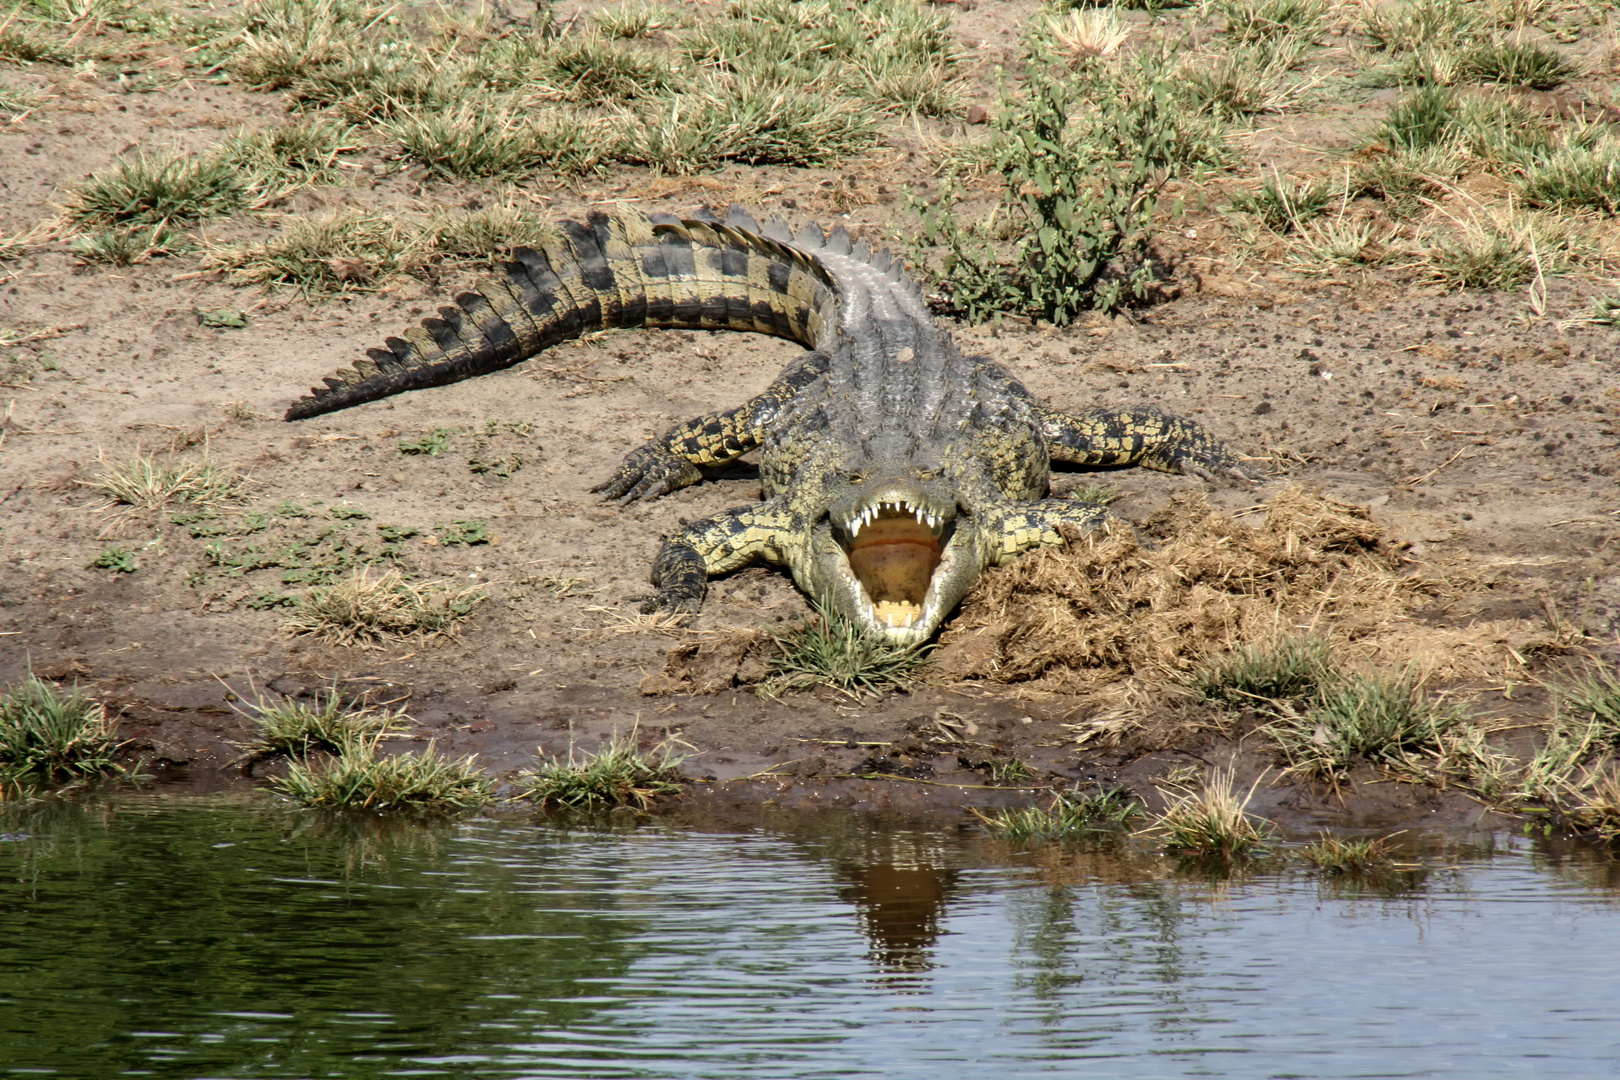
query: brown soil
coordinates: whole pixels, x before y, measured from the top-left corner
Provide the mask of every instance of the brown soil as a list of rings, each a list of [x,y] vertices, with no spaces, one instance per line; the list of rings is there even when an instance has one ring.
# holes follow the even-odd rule
[[[60,331],[4,353],[33,374],[0,391],[0,685],[27,670],[80,683],[115,706],[130,750],[160,774],[206,779],[235,757],[248,725],[230,706],[231,691],[307,692],[334,682],[405,702],[424,740],[508,773],[540,748],[555,753],[638,727],[644,741],[675,735],[700,751],[688,770],[727,783],[720,798],[908,808],[1031,798],[989,786],[987,763],[1018,757],[1039,774],[1122,782],[1143,790],[1178,764],[1239,762],[1251,774],[1275,764],[1261,745],[1171,694],[1110,700],[1117,743],[1076,742],[1103,707],[1086,680],[1008,683],[982,677],[859,702],[827,691],[763,701],[745,686],[700,696],[654,695],[671,649],[801,617],[806,604],[783,574],[752,568],[715,583],[703,615],[688,628],[654,631],[629,615],[661,536],[685,521],[758,497],[748,467],[646,505],[604,505],[588,492],[625,454],[678,419],[736,404],[767,384],[796,347],[735,333],[614,332],[566,345],[506,372],[290,425],[278,416],[313,381],[434,308],[467,281],[407,279],[328,303],[239,290],[175,258],[122,269],[79,266],[60,242],[0,271],[0,327]],[[1126,492],[1113,508],[1140,523],[1191,491],[1232,514],[1299,486],[1366,510],[1397,572],[1474,583],[1389,612],[1412,649],[1481,624],[1512,625],[1541,652],[1496,653],[1465,671],[1435,670],[1433,686],[1466,691],[1475,711],[1528,723],[1545,720],[1547,656],[1572,649],[1615,658],[1620,625],[1619,367],[1614,329],[1558,323],[1585,310],[1599,285],[1579,279],[1550,280],[1545,317],[1531,315],[1524,294],[1445,291],[1398,278],[1304,279],[1238,256],[1222,194],[1352,139],[1388,102],[1368,94],[1267,118],[1239,170],[1183,193],[1192,209],[1166,237],[1180,296],[1127,317],[1094,317],[1063,329],[1010,319],[998,327],[956,328],[962,346],[999,358],[1040,397],[1063,406],[1146,403],[1195,417],[1271,473],[1253,489],[1132,471],[1100,478]],[[279,519],[266,536],[312,539],[325,529],[415,526],[402,565],[423,577],[487,586],[490,597],[455,638],[336,648],[282,632],[283,611],[250,606],[261,594],[294,593],[272,568],[229,577],[168,511],[118,514],[82,486],[107,463],[177,446],[252,475],[246,513],[297,503],[317,516]],[[904,192],[932,187],[931,148],[967,129],[934,121],[896,126],[884,148],[832,170],[730,167],[706,178],[660,178],[630,169],[562,188],[542,179],[516,188],[439,183],[368,160],[361,184],[300,193],[288,213],[361,205],[415,211],[516,199],[569,215],[612,202],[675,210],[732,200],[797,219],[838,220],[877,238],[905,229]],[[185,80],[151,94],[42,65],[11,76],[55,95],[40,115],[0,128],[0,235],[54,216],[67,188],[133,149],[211,146],[224,126],[275,122],[285,109],[278,96]],[[1309,822],[1343,813],[1462,818],[1478,808],[1436,790],[1350,784],[1344,801],[1301,785],[1265,789],[1260,807]],[[1011,51],[1029,3],[983,3],[955,20],[977,60],[979,103],[994,103],[993,65]],[[440,525],[487,521],[488,545],[425,544]],[[443,427],[459,431],[441,456],[403,456],[398,445]],[[250,309],[246,328],[208,329],[195,313],[216,308]],[[470,470],[469,459],[497,453],[524,459],[510,478]],[[88,566],[109,545],[133,549],[134,574]],[[220,228],[263,236],[274,221],[242,218]],[[523,421],[527,436],[503,429],[478,446],[486,421]],[[895,779],[822,781],[877,767]],[[1613,88],[1595,76],[1570,92],[1598,95]],[[1060,474],[1059,492],[1099,478]]]

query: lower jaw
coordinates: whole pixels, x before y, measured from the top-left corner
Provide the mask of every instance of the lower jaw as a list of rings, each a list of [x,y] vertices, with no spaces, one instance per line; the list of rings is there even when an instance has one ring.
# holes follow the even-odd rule
[[[922,606],[906,602],[881,601],[871,605],[876,619],[890,629],[908,629],[917,624],[922,618],[923,611]]]

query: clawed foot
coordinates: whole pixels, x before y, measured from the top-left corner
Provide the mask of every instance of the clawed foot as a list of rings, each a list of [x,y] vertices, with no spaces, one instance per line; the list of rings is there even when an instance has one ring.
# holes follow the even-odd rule
[[[654,498],[697,482],[703,476],[697,467],[660,446],[649,444],[629,454],[612,477],[590,490],[603,494],[604,499],[616,499],[622,503]]]
[[[695,614],[701,610],[703,596],[694,597],[672,590],[661,590],[658,594],[627,597],[627,601],[638,604],[637,611],[644,615],[672,615]]]

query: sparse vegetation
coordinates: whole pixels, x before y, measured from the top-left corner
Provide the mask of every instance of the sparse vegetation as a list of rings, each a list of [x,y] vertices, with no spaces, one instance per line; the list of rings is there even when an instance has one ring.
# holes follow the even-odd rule
[[[26,88],[13,86],[8,82],[0,81],[0,119],[13,120],[38,108],[43,99],[41,95]],[[4,31],[0,31],[0,55],[3,55]]]
[[[1265,227],[1279,234],[1298,232],[1308,223],[1322,215],[1342,194],[1326,182],[1279,177],[1275,175],[1254,192],[1239,192],[1233,196],[1231,205],[1234,210],[1253,215]]]
[[[1289,761],[1289,772],[1331,779],[1362,760],[1385,765],[1396,764],[1412,752],[1437,750],[1441,736],[1463,720],[1460,714],[1423,696],[1409,675],[1393,676],[1380,674],[1352,676],[1322,691],[1306,713],[1284,716],[1266,728]]]
[[[767,659],[768,679],[760,686],[760,693],[768,697],[817,685],[827,685],[854,696],[906,689],[913,685],[926,662],[927,648],[900,646],[826,608],[818,607],[815,613],[794,628],[773,637],[776,649]]]
[[[89,564],[90,568],[111,570],[117,573],[134,573],[138,569],[133,550],[127,547],[113,546],[105,549]]]
[[[658,798],[678,793],[682,779],[678,768],[685,759],[668,740],[646,752],[639,751],[635,734],[613,739],[592,755],[577,755],[571,745],[568,758],[537,758],[532,769],[523,773],[516,782],[518,796],[545,808],[593,810],[624,806],[646,809]]]
[[[1105,789],[1086,795],[1071,793],[1055,795],[1050,806],[1000,810],[988,813],[975,809],[973,813],[991,834],[1015,841],[1067,841],[1119,836],[1130,821],[1142,813],[1142,807],[1121,789]]]
[[[401,572],[392,569],[374,577],[368,567],[361,567],[348,578],[333,585],[315,587],[297,603],[283,627],[291,633],[314,635],[331,644],[369,646],[393,637],[449,635],[457,627],[488,594],[480,587],[470,586],[456,590],[430,582],[409,582]]]
[[[77,686],[65,693],[32,672],[0,696],[0,796],[9,787],[31,781],[50,783],[85,781],[118,770],[113,760],[118,747],[103,705],[83,695]]]
[[[495,782],[475,766],[475,758],[449,759],[440,757],[432,744],[421,754],[379,755],[376,736],[350,741],[336,758],[314,763],[293,760],[286,776],[272,779],[271,788],[311,808],[378,813],[428,815],[470,810],[492,801]]]

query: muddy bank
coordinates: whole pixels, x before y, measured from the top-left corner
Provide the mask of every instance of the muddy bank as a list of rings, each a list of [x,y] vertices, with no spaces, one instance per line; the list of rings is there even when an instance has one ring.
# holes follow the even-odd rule
[[[1211,714],[1157,684],[1107,677],[1050,676],[1051,639],[1015,657],[1001,637],[975,652],[965,617],[946,626],[936,686],[859,703],[826,691],[759,700],[738,665],[699,696],[669,654],[792,626],[807,608],[784,575],[754,567],[715,582],[701,618],[666,631],[633,616],[660,539],[686,521],[758,499],[758,477],[746,462],[663,499],[621,509],[589,494],[626,453],[681,419],[733,406],[766,387],[798,347],[746,334],[617,330],[560,346],[507,371],[291,425],[277,419],[313,382],[427,315],[473,281],[469,267],[439,263],[325,296],[241,287],[177,254],[116,267],[76,256],[66,232],[19,249],[0,272],[0,684],[32,670],[109,702],[133,760],[188,785],[247,784],[230,767],[249,728],[227,695],[308,694],[334,685],[406,708],[418,726],[401,750],[433,743],[508,776],[533,754],[591,750],[615,735],[682,739],[713,797],[909,808],[1029,800],[1046,783],[1116,782],[1157,800],[1155,782],[1236,757],[1245,778],[1280,767],[1252,719]],[[1165,188],[1187,206],[1155,244],[1167,272],[1162,304],[1057,328],[1010,317],[996,326],[951,326],[963,348],[999,359],[1040,398],[1062,408],[1147,404],[1196,418],[1266,476],[1253,488],[1136,472],[1058,475],[1057,495],[1100,482],[1114,490],[1113,508],[1160,544],[1176,538],[1152,525],[1194,496],[1241,522],[1287,491],[1309,490],[1356,509],[1378,533],[1390,581],[1424,578],[1428,591],[1385,613],[1388,646],[1353,658],[1391,670],[1414,664],[1426,687],[1489,723],[1499,744],[1522,754],[1554,714],[1541,680],[1583,663],[1620,664],[1620,331],[1582,320],[1608,281],[1575,271],[1526,290],[1456,290],[1392,264],[1309,274],[1253,239],[1231,200],[1288,170],[1318,171],[1325,155],[1352,154],[1394,98],[1346,83],[1243,131],[1241,165]],[[321,214],[377,211],[418,223],[424,215],[518,206],[560,217],[618,205],[674,211],[738,201],[765,215],[839,223],[878,246],[906,241],[908,197],[935,194],[943,150],[977,139],[980,127],[950,118],[892,122],[878,147],[831,168],[722,165],[706,176],[674,177],[627,165],[580,177],[534,176],[517,183],[437,178],[381,140],[357,148],[340,181],[297,189],[275,207],[208,223],[209,236],[259,241]],[[1,236],[58,219],[74,187],[131,153],[203,152],[236,125],[259,129],[296,119],[288,96],[186,78],[183,49],[147,46],[116,79],[45,63],[11,73],[46,95],[43,107],[0,128]],[[369,567],[484,595],[453,636],[338,647],[292,632],[287,615],[312,588]],[[1371,783],[1371,772],[1335,793],[1300,783],[1261,788],[1256,807],[1277,814],[1476,814],[1475,805],[1438,789]],[[212,465],[246,481],[230,499],[141,510],[111,504],[93,487],[108,469],[142,458]],[[962,11],[955,26],[981,113],[1035,5],[1011,2]],[[1277,631],[1354,635],[1337,613],[1354,580],[1327,574],[1278,609]],[[1435,198],[1434,217],[1467,215],[1501,178],[1480,173]],[[1320,72],[1354,73],[1360,41],[1343,26],[1321,36]],[[1340,211],[1384,228],[1394,205],[1347,194]],[[1612,79],[1593,63],[1569,100],[1604,97]],[[964,210],[987,211],[996,193],[975,178],[963,193]],[[985,590],[963,610],[995,596],[1033,611],[1030,592]],[[992,783],[1017,760],[1035,780]],[[1614,240],[1613,218],[1588,221],[1593,236]]]

